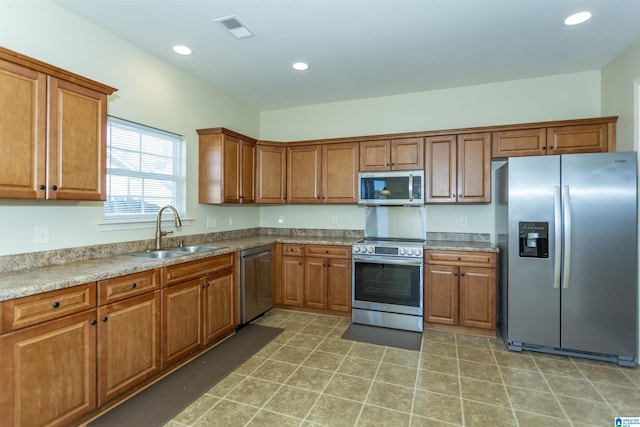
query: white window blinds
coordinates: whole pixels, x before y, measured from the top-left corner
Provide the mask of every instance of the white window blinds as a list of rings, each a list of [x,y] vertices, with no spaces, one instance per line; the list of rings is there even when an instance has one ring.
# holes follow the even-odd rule
[[[107,197],[104,207],[105,220],[150,220],[155,218],[160,207],[167,205],[173,205],[182,217],[185,213],[185,150],[184,137],[179,135],[109,116],[107,126]]]

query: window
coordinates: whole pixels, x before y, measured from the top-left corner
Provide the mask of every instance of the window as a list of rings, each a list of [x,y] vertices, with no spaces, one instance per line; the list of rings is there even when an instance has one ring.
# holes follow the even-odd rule
[[[107,123],[107,194],[104,210],[105,221],[138,221],[155,220],[158,211],[163,205],[173,205],[182,217],[185,212],[185,145],[183,136],[145,126],[109,116]]]

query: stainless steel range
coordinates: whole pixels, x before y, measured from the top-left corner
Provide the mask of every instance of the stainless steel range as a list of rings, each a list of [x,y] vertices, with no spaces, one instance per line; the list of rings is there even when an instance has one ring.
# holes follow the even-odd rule
[[[423,239],[391,238],[366,238],[353,244],[352,249],[353,276],[352,285],[352,321],[356,323],[422,332],[423,328]]]

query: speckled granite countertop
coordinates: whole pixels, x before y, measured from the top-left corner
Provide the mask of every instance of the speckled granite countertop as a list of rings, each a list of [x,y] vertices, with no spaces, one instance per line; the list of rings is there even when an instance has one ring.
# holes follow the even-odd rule
[[[196,253],[168,259],[149,259],[120,254],[87,260],[63,263],[49,266],[4,272],[0,276],[0,301],[22,297],[96,281],[205,258],[277,242],[285,243],[342,245],[350,245],[359,238],[351,237],[277,235],[256,235],[252,236],[197,243],[203,245],[214,245],[222,247],[212,251]],[[425,249],[497,252],[497,247],[486,242],[428,240],[425,244]]]

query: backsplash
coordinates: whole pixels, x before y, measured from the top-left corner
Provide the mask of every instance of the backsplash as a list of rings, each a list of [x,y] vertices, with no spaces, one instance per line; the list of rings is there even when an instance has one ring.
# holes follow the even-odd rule
[[[432,240],[443,241],[441,240],[450,241],[473,242],[482,243],[486,243],[490,242],[490,233],[461,233],[439,232],[426,232],[426,238],[428,241]]]

